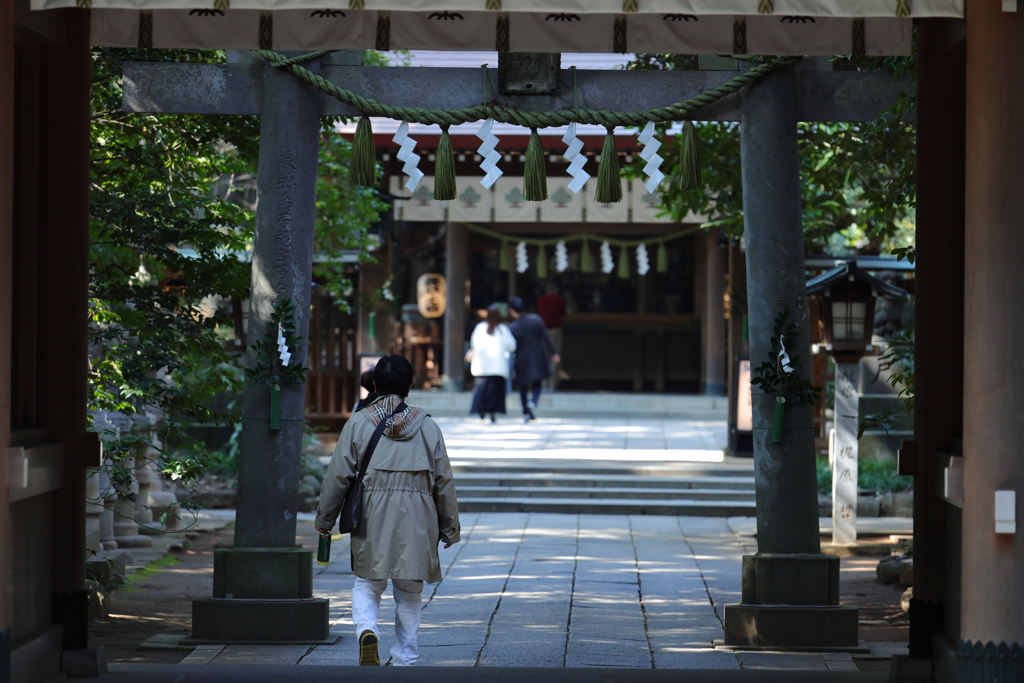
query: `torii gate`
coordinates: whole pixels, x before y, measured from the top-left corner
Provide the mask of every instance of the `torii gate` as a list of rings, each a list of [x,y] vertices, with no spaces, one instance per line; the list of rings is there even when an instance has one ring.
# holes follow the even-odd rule
[[[250,333],[257,340],[267,334],[274,301],[287,296],[294,302],[298,336],[308,336],[317,157],[321,115],[359,116],[359,111],[324,95],[287,71],[256,62],[218,65],[128,63],[124,71],[124,110],[140,112],[261,115],[258,206],[254,241]],[[810,357],[796,123],[872,121],[907,87],[883,73],[824,71],[820,60],[808,60],[772,71],[760,81],[691,115],[694,120],[740,122],[751,350],[754,360],[768,357],[775,316],[781,306],[789,309],[799,337],[794,354]],[[194,602],[193,638],[214,641],[327,641],[327,600],[312,600],[311,557],[294,548],[303,397],[302,384],[282,386],[280,430],[268,431],[269,387],[249,383],[245,392],[235,548],[221,551],[215,566],[215,599]],[[794,405],[787,410],[784,443],[772,443],[768,429],[754,430],[758,554],[744,557],[742,603],[725,607],[725,645],[850,647],[857,645],[857,607],[838,605],[838,558],[820,554],[813,439],[811,405]],[[450,109],[474,106],[486,100],[479,69],[361,67],[351,53],[331,53],[304,66],[338,86],[391,105]],[[698,95],[736,75],[718,71],[579,72],[577,90],[588,109],[647,110]],[[529,111],[573,108],[571,85],[558,96],[502,96],[502,104]],[[771,425],[775,401],[756,401],[753,412],[755,425]],[[561,83],[572,84],[569,71],[562,71]],[[499,75],[490,69],[486,77],[494,85]]]

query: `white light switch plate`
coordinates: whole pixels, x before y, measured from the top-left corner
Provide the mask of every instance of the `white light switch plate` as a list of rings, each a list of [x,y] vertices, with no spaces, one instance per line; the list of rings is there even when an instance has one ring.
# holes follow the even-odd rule
[[[1011,490],[999,490],[995,492],[995,532],[1002,534],[1015,534],[1016,526],[1015,516],[1016,510],[1015,491]]]

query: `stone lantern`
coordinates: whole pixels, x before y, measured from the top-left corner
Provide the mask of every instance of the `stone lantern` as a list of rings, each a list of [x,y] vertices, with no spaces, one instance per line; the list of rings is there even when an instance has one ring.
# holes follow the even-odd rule
[[[876,297],[902,298],[908,295],[906,291],[870,275],[851,261],[837,263],[836,267],[807,281],[807,295],[818,298],[823,325],[822,336],[825,342],[813,351],[830,353],[836,363],[835,386],[834,439],[830,437],[830,458],[832,466],[833,542],[837,544],[855,544],[857,539],[858,463],[857,439],[859,415],[860,358],[876,351],[872,341]]]

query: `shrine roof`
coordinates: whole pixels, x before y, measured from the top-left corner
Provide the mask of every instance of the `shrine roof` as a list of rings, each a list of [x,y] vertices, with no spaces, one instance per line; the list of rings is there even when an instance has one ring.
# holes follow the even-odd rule
[[[346,0],[342,2],[318,0],[233,0],[215,5],[219,8],[270,10],[316,9],[340,9],[354,11],[387,11],[395,13],[419,13],[464,14],[468,13],[551,14],[572,16],[626,14],[636,16],[681,13],[685,16],[764,14],[849,18],[906,16],[911,17],[942,16],[963,17],[964,0],[808,0],[775,0],[771,2],[744,0],[565,0]],[[167,9],[213,8],[214,3],[197,0],[92,0],[86,4],[94,8]],[[82,6],[81,0],[32,0],[32,9]]]
[[[33,10],[69,7],[91,7],[91,40],[94,47],[313,50],[435,50],[584,53],[629,53],[807,55],[910,55],[913,19],[919,17],[964,17],[964,0],[586,0],[300,0],[31,0]]]

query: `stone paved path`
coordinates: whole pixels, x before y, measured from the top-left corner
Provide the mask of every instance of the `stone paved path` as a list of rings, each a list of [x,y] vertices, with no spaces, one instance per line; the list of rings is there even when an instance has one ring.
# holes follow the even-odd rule
[[[754,657],[709,649],[713,640],[722,637],[722,604],[739,601],[740,555],[751,551],[721,518],[476,513],[463,515],[464,541],[441,554],[444,572],[442,583],[425,587],[423,624],[420,632],[421,664],[429,666],[485,666],[695,668],[739,669],[744,660],[766,666],[783,662],[771,654]],[[353,658],[349,595],[353,579],[347,559],[347,544],[334,549],[335,561],[315,576],[316,596],[331,598],[333,622],[344,636],[337,645],[317,647],[300,659],[299,664],[350,664]],[[392,646],[393,608],[389,590],[382,604],[382,655]],[[794,664],[829,670],[821,655],[789,657]]]

